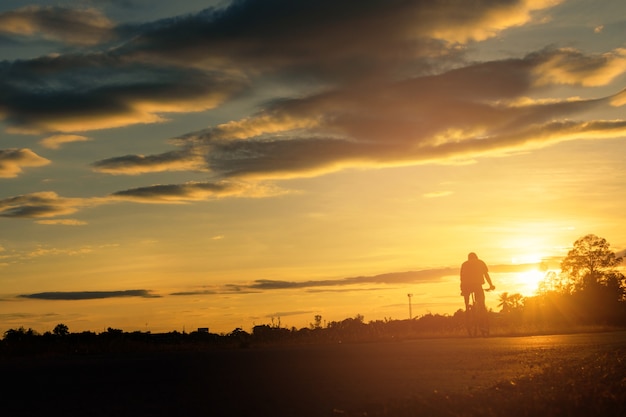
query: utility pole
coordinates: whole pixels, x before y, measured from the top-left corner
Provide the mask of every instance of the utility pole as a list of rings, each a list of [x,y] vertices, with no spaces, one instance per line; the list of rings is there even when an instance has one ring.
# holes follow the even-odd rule
[[[408,294],[407,294],[409,302],[409,319],[412,319],[412,305],[411,300],[414,294],[410,293]]]

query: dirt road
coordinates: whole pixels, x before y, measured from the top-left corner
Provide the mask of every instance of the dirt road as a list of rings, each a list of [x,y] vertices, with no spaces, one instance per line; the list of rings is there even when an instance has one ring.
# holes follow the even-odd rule
[[[587,357],[620,349],[626,352],[626,332],[506,338],[471,339],[465,338],[416,340],[393,343],[377,343],[261,348],[187,353],[162,353],[158,354],[22,360],[1,364],[0,369],[8,386],[2,390],[3,408],[11,416],[38,415],[91,416],[332,416],[366,409],[372,405],[435,392],[470,393],[488,390],[498,383],[540,373],[544,368],[560,361],[583,361]]]

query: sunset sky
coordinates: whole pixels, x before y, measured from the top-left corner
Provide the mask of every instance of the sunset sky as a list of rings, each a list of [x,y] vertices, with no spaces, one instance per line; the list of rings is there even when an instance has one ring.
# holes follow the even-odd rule
[[[363,314],[365,321],[409,318],[408,294],[412,294],[412,314],[451,314],[463,306],[458,284],[459,266],[473,250],[488,264],[497,291],[487,296],[487,306],[497,309],[497,296],[505,291],[531,295],[547,270],[559,271],[559,262],[578,238],[590,233],[606,238],[615,252],[626,250],[626,8],[623,0],[413,0],[243,0],[239,1],[163,0],[2,0],[0,10],[0,332],[22,326],[44,332],[63,322],[73,332],[114,328],[158,332],[206,327],[217,333],[280,321],[282,327],[306,327],[320,314],[327,323]]]

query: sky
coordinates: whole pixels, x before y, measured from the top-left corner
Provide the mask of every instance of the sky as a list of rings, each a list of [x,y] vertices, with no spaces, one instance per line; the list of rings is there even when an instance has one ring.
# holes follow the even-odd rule
[[[605,238],[617,253],[626,249],[626,164],[626,8],[622,0],[477,0],[470,3],[463,0],[239,0],[235,1],[163,0],[3,1],[0,5],[0,332],[23,326],[43,333],[64,322],[71,331],[192,331],[203,326],[218,334],[265,324],[299,328],[309,326],[319,314],[325,324],[361,314],[366,322],[431,314],[452,314],[464,305],[459,293],[459,267],[471,250],[487,263],[497,291],[487,296],[487,306],[497,310],[498,294],[506,292],[532,296],[544,274],[556,270],[575,240],[589,233]]]

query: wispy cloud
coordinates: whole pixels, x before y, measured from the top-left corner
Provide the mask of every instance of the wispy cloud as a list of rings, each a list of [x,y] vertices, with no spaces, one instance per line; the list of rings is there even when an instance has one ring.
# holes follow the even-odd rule
[[[437,283],[451,276],[458,277],[459,267],[444,267],[413,271],[393,272],[374,275],[368,275],[335,279],[292,281],[261,279],[255,280],[250,283],[240,284],[233,283],[222,286],[204,287],[198,289],[171,293],[172,296],[188,296],[255,293],[267,291],[276,291],[297,289],[309,292],[316,292],[335,291],[339,292],[350,291],[363,291],[363,284],[379,284],[384,285]],[[490,266],[490,271],[498,273],[524,272],[531,268],[536,268],[538,264],[505,264]]]
[[[50,225],[57,225],[78,226],[82,226],[87,224],[87,222],[79,220],[73,219],[56,219],[52,220],[37,220],[36,222],[37,224]]]
[[[22,148],[24,149],[0,149],[0,178],[12,178],[16,177],[23,172],[23,168],[28,167],[37,167],[49,164],[51,161],[38,155],[30,149]]]
[[[626,72],[626,48],[619,48],[602,54],[586,55],[579,51],[571,48],[565,48],[557,51],[547,51],[536,54],[539,64],[535,67],[534,72],[537,84],[557,84],[580,85],[590,87],[607,85],[618,76]]]
[[[250,183],[230,181],[223,181],[219,182],[192,182],[181,184],[156,185],[126,190],[117,192],[112,195],[112,199],[125,200],[147,203],[177,203],[195,201],[200,201],[230,197],[262,197],[275,196],[287,192],[271,185],[266,185],[259,183]]]
[[[157,155],[143,156],[145,155],[129,155],[101,160],[92,164],[94,171],[112,174],[136,175],[151,172],[176,171],[206,171],[206,168],[203,156],[197,152],[182,150],[184,151],[172,151]]]
[[[139,289],[135,290],[107,291],[89,291],[67,292],[45,292],[19,295],[20,298],[36,299],[43,300],[87,300],[113,298],[131,297],[152,298],[159,298],[159,295],[154,295],[151,291],[143,289]]]
[[[31,36],[39,36],[43,38],[72,44],[87,45],[99,43],[112,37],[113,22],[96,9],[81,9],[60,7],[28,6],[17,10],[0,13],[0,33],[12,35]]]
[[[57,256],[61,255],[70,256],[74,256],[87,254],[93,252],[93,248],[89,246],[82,247],[76,248],[57,248],[45,247],[41,246],[29,252],[22,254],[21,257],[26,258],[36,258],[44,256]]]
[[[195,290],[178,292],[170,294],[181,296],[244,293],[292,289],[305,289],[309,291],[321,291],[329,288],[344,287],[365,284],[384,284],[417,283],[437,282],[446,276],[458,274],[458,269],[454,268],[440,268],[427,270],[399,272],[394,272],[376,275],[352,277],[337,279],[298,281],[289,281],[260,279],[247,284],[229,284],[222,287],[202,288]],[[349,289],[357,291],[360,289]]]
[[[37,223],[45,225],[69,225],[78,226],[87,223],[77,219],[51,219],[55,217],[73,214],[84,208],[125,201],[140,203],[183,203],[236,197],[247,198],[261,198],[282,195],[290,192],[271,184],[265,184],[260,182],[250,183],[239,181],[220,181],[218,182],[190,182],[182,184],[175,184],[155,185],[119,191],[106,197],[83,198],[72,198],[62,197],[51,191],[33,193],[0,199],[0,217],[37,219]]]
[[[92,140],[87,137],[78,135],[54,135],[42,139],[39,143],[44,147],[50,149],[60,149],[62,145],[69,143],[78,142],[82,142]]]
[[[457,273],[457,269],[451,268],[443,268],[427,270],[389,273],[370,276],[362,276],[331,280],[307,281],[300,282],[269,280],[258,280],[247,286],[247,288],[261,290],[303,288],[316,287],[339,286],[378,283],[390,284],[418,282],[436,282],[446,276]]]
[[[100,204],[105,200],[97,199],[73,198],[68,198],[60,197],[56,192],[47,191],[21,195],[0,200],[0,217],[19,218],[44,218],[72,214],[76,212],[81,208]]]

